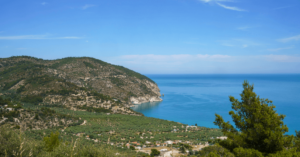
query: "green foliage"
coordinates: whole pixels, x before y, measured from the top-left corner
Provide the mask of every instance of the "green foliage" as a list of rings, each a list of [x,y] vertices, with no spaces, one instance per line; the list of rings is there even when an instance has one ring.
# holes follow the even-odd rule
[[[188,144],[180,143],[179,145],[179,149],[181,153],[186,153],[186,149],[187,150],[193,149],[191,148],[193,147]]]
[[[18,94],[24,91],[25,91],[25,86],[21,86],[17,89],[16,93],[18,93]]]
[[[61,90],[56,90],[58,91],[51,90],[46,92],[47,96],[48,94],[51,95],[56,95],[67,96],[71,94],[77,94],[77,92],[73,90],[63,89]]]
[[[218,157],[222,156],[223,157],[234,157],[234,154],[233,154],[228,150],[227,149],[222,147],[218,145],[213,145],[215,146],[211,146],[203,148],[201,151],[197,152],[198,156],[203,157],[215,156]]]
[[[235,124],[236,128],[232,126],[229,122],[225,122],[221,116],[216,114],[216,119],[214,124],[219,126],[224,134],[228,137],[228,140],[219,143],[223,146],[236,153],[240,151],[242,155],[244,152],[249,153],[259,154],[258,151],[264,154],[268,154],[275,153],[282,150],[286,147],[290,147],[294,136],[284,136],[284,133],[288,131],[287,126],[283,124],[284,115],[278,115],[274,109],[275,107],[270,100],[266,99],[262,99],[253,92],[254,86],[245,81],[243,85],[244,91],[240,94],[241,98],[241,102],[237,99],[231,96],[230,95],[230,100],[232,103],[232,108],[237,112],[231,111],[229,113],[232,117]],[[242,147],[239,149],[234,149],[238,147]]]
[[[49,137],[44,137],[43,141],[44,141],[46,151],[50,152],[54,150],[54,148],[58,147],[60,144],[59,136],[59,132],[53,133],[52,131]]]
[[[64,65],[67,64],[71,63],[77,59],[77,57],[69,57],[65,58],[57,60],[58,61],[50,66],[50,67],[55,69],[59,68],[59,67]]]
[[[248,149],[240,147],[237,148],[236,147],[233,151],[236,157],[264,157],[262,153],[257,150],[253,149]]]
[[[135,147],[134,146],[130,146],[130,148],[128,149],[135,150]]]
[[[5,99],[0,96],[0,106],[8,104],[6,105],[12,105],[11,100],[12,99],[7,98],[9,99]]]
[[[107,115],[103,113],[80,111],[73,111],[63,108],[56,108],[51,108],[56,111],[56,114],[60,113],[65,115],[69,115],[83,119],[87,121],[87,125],[78,125],[69,127],[63,131],[68,135],[80,133],[84,133],[87,135],[93,135],[96,139],[107,142],[107,141],[110,136],[110,142],[123,142],[136,141],[142,143],[146,141],[146,140],[151,142],[160,141],[162,142],[168,140],[188,140],[193,143],[197,143],[207,141],[210,137],[214,137],[223,136],[219,129],[212,129],[203,127],[199,127],[195,130],[189,129],[190,132],[186,132],[185,129],[186,125],[175,122],[153,118],[141,116],[135,116],[115,114]],[[148,138],[140,139],[142,133],[144,133],[143,137],[147,136]],[[172,132],[175,126],[177,128],[177,132]],[[111,131],[115,132],[112,134],[108,133]],[[120,139],[125,138],[125,141]],[[97,135],[101,133],[101,136]],[[149,138],[152,136],[154,138]]]
[[[15,156],[19,157],[23,156],[27,156],[40,157],[38,156],[47,157],[80,157],[111,157],[115,156],[130,157],[138,157],[147,156],[147,154],[141,153],[137,153],[134,151],[127,149],[116,148],[105,144],[101,144],[93,143],[84,139],[78,138],[73,139],[75,140],[67,141],[63,142],[58,140],[61,144],[57,147],[57,140],[50,142],[52,146],[55,145],[51,151],[47,151],[49,150],[45,141],[36,140],[29,138],[24,134],[18,130],[15,130],[9,127],[4,126],[0,126],[0,156]],[[41,134],[46,130],[40,130]],[[120,155],[116,155],[117,152]]]
[[[83,62],[87,68],[88,67],[94,69],[96,67],[94,65],[88,62],[83,61]]]
[[[14,63],[12,67],[7,68],[4,70],[0,72],[0,76],[5,77],[3,78],[9,77],[7,76],[13,73],[18,74],[19,74],[19,76],[29,75],[30,73],[25,73],[29,70],[33,72],[32,73],[39,73],[45,66],[40,64],[36,64],[32,62],[28,61],[20,61],[16,63]]]
[[[55,78],[53,77],[51,77],[47,75],[43,75],[43,76],[32,77],[26,80],[26,83],[31,84],[33,84],[42,85],[42,86],[50,82],[55,80]]]
[[[20,114],[20,112],[18,111],[7,111],[5,112],[1,111],[0,114],[1,118],[3,116],[8,118],[8,121],[13,122],[14,121],[13,118],[18,118]]]
[[[27,137],[23,136],[25,135],[19,130],[15,130],[8,126],[7,126],[3,125],[5,126],[0,126],[0,156],[29,156],[37,153],[42,150],[42,146],[41,142],[30,139],[29,141]]]
[[[145,91],[146,94],[150,94],[151,92],[151,91],[146,85],[141,83],[140,86],[140,88],[144,91]]]
[[[285,149],[282,151],[277,152],[274,154],[270,154],[266,156],[268,157],[298,157],[300,156],[300,152],[296,150],[298,149],[296,148],[292,148],[287,150]]]
[[[21,79],[18,79],[14,81],[7,83],[6,84],[3,88],[3,90],[8,90],[9,89],[21,81],[23,78],[19,78]]]
[[[38,95],[28,95],[24,97],[20,100],[23,102],[27,103],[31,103],[35,105],[37,105],[42,102],[43,102],[43,97]]]
[[[91,91],[93,92],[88,93],[88,96],[95,96],[96,101],[97,100],[108,101],[108,100],[112,101],[112,99],[109,95],[105,95],[97,92],[95,91]]]
[[[110,113],[111,111],[111,110],[103,108],[96,108],[85,106],[77,106],[78,109],[86,110],[86,111],[90,112],[105,113]]]
[[[123,80],[120,79],[116,77],[111,77],[109,78],[112,83],[118,86],[123,86],[124,85]]]
[[[151,149],[151,153],[150,156],[153,156],[151,157],[156,156],[160,155],[160,151],[159,151],[156,149]]]

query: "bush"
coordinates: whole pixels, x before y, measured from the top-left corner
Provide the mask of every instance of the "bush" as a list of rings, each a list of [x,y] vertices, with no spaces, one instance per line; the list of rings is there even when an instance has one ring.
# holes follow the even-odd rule
[[[27,96],[21,99],[21,101],[27,103],[31,103],[35,105],[39,105],[37,104],[43,102],[43,97],[38,95],[27,95]]]
[[[156,149],[151,149],[151,153],[150,156],[156,156],[160,155],[160,151],[159,151]]]
[[[203,148],[201,151],[197,152],[198,156],[202,157],[213,156],[211,157],[215,156],[220,157],[218,156],[227,157],[234,157],[234,154],[233,154],[228,150],[218,145],[214,145],[216,146],[211,146]]]
[[[0,129],[0,156],[32,156],[35,154],[39,154],[37,153],[43,150],[43,148],[41,142],[26,138],[22,132],[19,131],[21,130],[15,130],[7,126],[1,126]]]
[[[46,151],[50,152],[54,150],[54,148],[58,147],[60,143],[59,136],[59,132],[53,133],[52,131],[49,137],[44,137],[43,141],[44,141]]]

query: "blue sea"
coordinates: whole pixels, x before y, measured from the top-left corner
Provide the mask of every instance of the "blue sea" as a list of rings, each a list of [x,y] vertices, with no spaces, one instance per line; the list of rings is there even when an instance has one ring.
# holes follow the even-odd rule
[[[295,134],[295,130],[300,130],[300,75],[296,74],[274,75],[257,74],[245,75],[230,74],[218,75],[162,75],[153,75],[146,75],[157,83],[160,89],[162,94],[164,94],[162,102],[155,102],[136,105],[131,109],[142,113],[148,117],[153,117],[173,121],[180,122],[185,124],[202,126],[212,128],[219,128],[212,123],[215,119],[215,114],[221,115],[225,121],[229,121],[233,124],[228,113],[232,110],[229,98],[230,95],[240,99],[239,95],[243,90],[242,85],[244,80],[248,80],[250,84],[254,84],[254,92],[262,98],[267,98],[272,101],[276,108],[277,113],[286,115],[284,122],[288,127],[290,131],[286,134]]]

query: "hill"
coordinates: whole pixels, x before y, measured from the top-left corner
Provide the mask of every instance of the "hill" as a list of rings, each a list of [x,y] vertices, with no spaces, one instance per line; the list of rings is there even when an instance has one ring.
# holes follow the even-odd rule
[[[26,103],[30,103],[38,105],[62,105],[67,108],[73,110],[84,110],[98,108],[105,112],[109,112],[127,114],[142,115],[133,111],[129,107],[134,103],[139,103],[151,101],[161,101],[159,88],[154,81],[145,76],[124,67],[110,64],[93,58],[85,57],[72,57],[55,60],[46,60],[25,56],[16,56],[18,57],[0,58],[0,91],[5,95],[19,100]]]

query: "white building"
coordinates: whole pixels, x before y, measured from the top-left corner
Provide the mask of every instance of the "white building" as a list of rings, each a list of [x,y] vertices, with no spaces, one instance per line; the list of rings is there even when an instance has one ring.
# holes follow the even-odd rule
[[[151,144],[151,142],[147,141],[146,140],[145,144]]]
[[[135,149],[139,150],[143,149],[139,146],[135,147]]]
[[[216,139],[218,139],[225,140],[229,137],[223,136],[220,137],[216,137]]]
[[[6,108],[6,110],[11,111],[13,111],[13,108]]]
[[[164,142],[168,144],[173,144],[173,141],[169,140]]]

